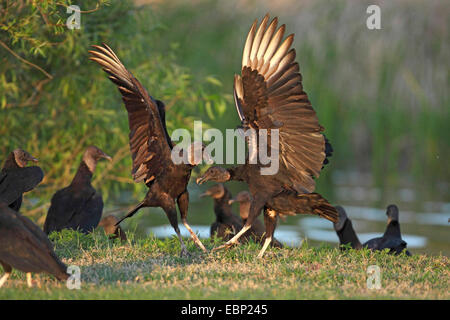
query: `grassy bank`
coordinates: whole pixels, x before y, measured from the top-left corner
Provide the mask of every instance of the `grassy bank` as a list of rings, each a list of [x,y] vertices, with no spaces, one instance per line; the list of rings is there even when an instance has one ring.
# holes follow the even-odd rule
[[[450,299],[449,288],[450,271],[448,257],[420,255],[395,257],[384,253],[373,253],[369,251],[353,251],[341,252],[336,248],[326,247],[312,248],[305,244],[300,248],[270,249],[263,260],[255,259],[260,246],[252,243],[224,251],[205,255],[195,248],[190,240],[186,241],[192,256],[188,258],[179,258],[179,241],[174,238],[163,240],[153,238],[135,239],[130,232],[128,243],[121,244],[118,240],[112,241],[99,233],[87,236],[65,231],[64,235],[54,234],[56,251],[68,265],[76,265],[81,268],[82,282],[80,290],[68,290],[65,285],[46,275],[40,275],[40,287],[27,288],[24,274],[17,271],[0,291],[0,299],[346,299]],[[367,289],[367,268],[371,265],[378,265],[381,270],[381,290],[371,290]],[[209,250],[219,242],[204,240]]]

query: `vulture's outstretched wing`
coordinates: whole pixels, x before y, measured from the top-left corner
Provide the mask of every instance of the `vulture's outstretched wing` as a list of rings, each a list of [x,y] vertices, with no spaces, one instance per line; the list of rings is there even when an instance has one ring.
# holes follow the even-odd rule
[[[166,133],[164,120],[160,118],[164,113],[164,105],[152,99],[145,89],[135,77],[127,70],[113,51],[104,43],[103,47],[94,45],[93,47],[98,51],[88,51],[93,55],[89,58],[101,65],[104,71],[109,74],[109,79],[117,85],[128,113],[130,133],[130,148],[133,162],[132,175],[135,182],[142,182],[149,183],[163,173],[167,167],[171,163],[171,143],[170,139]]]
[[[237,110],[244,127],[256,129],[279,129],[279,151],[280,167],[276,179],[285,186],[290,186],[301,192],[312,192],[315,188],[315,182],[313,177],[318,177],[326,156],[325,151],[325,139],[321,132],[323,128],[319,123],[315,112],[302,86],[302,79],[298,65],[295,61],[296,54],[294,48],[290,49],[294,35],[290,35],[282,42],[285,29],[285,24],[277,30],[277,17],[268,25],[269,18],[267,14],[257,29],[257,20],[252,25],[245,44],[242,61],[242,76],[236,75],[234,83],[234,95]]]
[[[36,166],[30,166],[32,167],[17,168],[13,168],[5,169],[0,172],[0,202],[3,202],[9,205],[21,197],[23,193],[30,191],[36,187],[42,180],[44,176],[44,174],[41,168]]]

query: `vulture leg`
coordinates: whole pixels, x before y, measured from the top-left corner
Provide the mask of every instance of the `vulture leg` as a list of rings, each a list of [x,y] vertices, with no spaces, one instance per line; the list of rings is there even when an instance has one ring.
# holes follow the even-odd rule
[[[177,213],[176,208],[174,203],[172,201],[171,205],[167,204],[163,206],[162,207],[166,214],[179,239],[181,247],[181,249],[180,256],[185,257],[185,256],[189,256],[189,253],[187,249],[181,236],[180,230],[178,226]]]
[[[249,216],[245,224],[241,230],[231,239],[224,244],[220,246],[213,249],[213,251],[219,250],[225,248],[230,248],[230,247],[239,243],[238,241],[241,236],[250,229],[253,223],[253,222],[257,217],[261,211],[266,201],[261,198],[258,198],[256,195],[253,201],[252,201],[250,209]]]
[[[12,267],[11,266],[4,263],[0,261],[0,263],[2,266],[5,272],[5,273],[0,279],[0,288],[2,287],[9,277],[12,271]]]
[[[27,273],[26,274],[27,284],[30,289],[33,285],[32,284],[32,276],[30,272],[29,272]]]
[[[187,222],[187,218],[189,199],[189,193],[185,190],[177,199],[177,201],[183,225],[184,225],[189,232],[194,242],[200,249],[206,253],[207,251],[206,249],[195,233],[193,231]]]
[[[276,212],[265,207],[264,212],[264,222],[266,229],[265,241],[262,248],[257,257],[261,259],[265,251],[272,241],[274,232],[276,226],[277,220]]]
[[[179,239],[181,246],[180,258],[181,257],[186,257],[190,256],[190,254],[187,249],[184,243],[180,233],[178,229],[177,235]]]
[[[0,279],[0,288],[2,287],[9,277],[11,273],[12,272],[5,272],[5,273]]]

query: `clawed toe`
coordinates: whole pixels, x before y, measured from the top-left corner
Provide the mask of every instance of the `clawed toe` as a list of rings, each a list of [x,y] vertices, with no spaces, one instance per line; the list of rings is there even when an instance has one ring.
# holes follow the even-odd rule
[[[230,241],[220,246],[216,247],[211,250],[212,252],[226,248],[227,249],[228,249],[237,244],[239,243],[235,242],[230,242]]]
[[[184,247],[181,249],[180,256],[182,258],[186,258],[191,256],[191,255],[187,249],[188,248]]]

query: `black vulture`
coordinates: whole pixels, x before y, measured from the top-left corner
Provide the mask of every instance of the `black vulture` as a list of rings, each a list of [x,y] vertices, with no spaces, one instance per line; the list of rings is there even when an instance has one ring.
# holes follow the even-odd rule
[[[27,273],[27,280],[28,286],[32,287],[31,278],[31,273],[47,273],[53,275],[59,280],[66,280],[69,276],[66,272],[67,268],[65,264],[61,262],[54,252],[52,243],[49,240],[44,232],[28,218],[11,209],[4,203],[0,203],[0,263],[3,267],[5,274],[0,280],[0,287],[6,282],[13,268]]]
[[[198,184],[207,181],[225,182],[231,180],[245,181],[248,185],[252,200],[248,219],[242,230],[224,245],[217,248],[228,247],[236,243],[240,236],[250,229],[253,222],[263,209],[267,237],[258,257],[262,257],[265,250],[271,241],[276,224],[277,214],[313,213],[334,222],[338,217],[336,209],[317,193],[312,193],[315,188],[315,180],[319,175],[322,168],[328,161],[327,157],[331,156],[332,148],[322,133],[324,129],[319,123],[315,112],[303,88],[299,67],[295,60],[295,49],[290,49],[294,35],[290,35],[281,43],[285,29],[285,24],[276,31],[278,19],[274,18],[268,25],[269,16],[266,15],[257,29],[257,19],[252,25],[245,44],[242,62],[242,76],[236,75],[234,81],[234,95],[236,107],[249,148],[245,164],[230,168],[210,167],[203,176],[197,179]],[[278,161],[279,166],[277,172],[260,172],[270,166],[254,156],[270,152],[279,155],[273,159]],[[272,135],[274,141],[278,136],[278,144],[272,145]],[[268,136],[265,144],[264,137],[266,132]]]
[[[35,166],[27,167],[26,166],[29,161],[37,162],[38,160],[22,149],[16,149],[9,154],[5,161],[2,169],[0,173],[0,202],[6,203],[12,209],[19,212],[22,202],[22,194],[33,189],[42,181],[44,174],[40,167]]]
[[[368,248],[372,250],[380,250],[389,249],[389,252],[395,254],[400,254],[404,250],[406,250],[406,253],[409,257],[411,255],[407,249],[407,243],[402,239],[400,230],[399,217],[399,211],[397,205],[389,205],[387,208],[386,214],[388,218],[387,222],[387,226],[385,232],[382,237],[372,239],[364,243],[363,246]]]
[[[112,240],[113,239],[120,238],[123,242],[127,241],[127,238],[125,233],[120,226],[116,225],[118,223],[119,219],[112,215],[105,216],[107,217],[102,218],[98,226],[104,229],[106,235],[111,235]]]
[[[247,191],[240,191],[234,198],[229,201],[230,204],[237,202],[239,203],[239,211],[243,226],[246,222],[247,221],[250,209],[251,201],[251,194]],[[259,219],[255,219],[251,227],[247,232],[243,234],[241,238],[248,239],[250,238],[257,242],[264,242],[265,238],[265,228],[263,224]],[[275,238],[274,237],[270,245],[277,248],[281,248],[283,247],[282,243]]]
[[[132,170],[132,177],[136,183],[144,182],[149,189],[144,199],[121,219],[119,223],[125,219],[132,216],[140,209],[146,207],[161,207],[165,212],[180,241],[181,247],[181,255],[189,255],[181,236],[178,224],[176,203],[179,207],[182,222],[189,232],[196,245],[206,253],[206,249],[188,224],[187,219],[189,199],[187,188],[192,169],[202,162],[194,155],[200,152],[207,157],[203,144],[194,142],[187,150],[183,149],[178,152],[167,131],[165,117],[165,106],[162,101],[153,99],[135,77],[126,69],[112,49],[103,43],[103,47],[94,45],[95,51],[88,51],[93,55],[89,58],[98,63],[107,74],[112,82],[117,85],[128,114],[130,133],[130,149],[133,163]],[[172,153],[179,155],[185,160],[180,163],[172,160]],[[204,160],[211,161],[210,157]]]
[[[232,208],[229,202],[231,199],[231,194],[229,190],[222,184],[216,184],[211,187],[199,196],[204,197],[209,196],[213,198],[214,204],[214,211],[216,219],[211,226],[210,231],[211,238],[214,234],[218,237],[226,241],[230,239],[241,229],[243,225],[241,219],[232,212]]]
[[[407,243],[402,239],[400,230],[399,217],[399,211],[397,205],[388,205],[386,213],[388,217],[387,226],[385,232],[382,237],[373,238],[361,245],[361,244],[353,228],[351,221],[342,207],[338,206],[337,207],[339,214],[339,222],[334,225],[336,231],[338,235],[341,244],[350,244],[353,249],[359,249],[366,247],[374,251],[379,250],[389,249],[389,253],[395,254],[399,254],[405,250],[406,250],[406,255],[410,256],[411,254],[407,249]]]
[[[352,222],[348,217],[344,209],[340,206],[336,206],[339,216],[339,220],[334,223],[334,228],[338,236],[341,245],[345,245],[350,244],[351,248],[356,249],[361,249],[362,245],[353,227]],[[343,247],[340,248],[343,249]]]
[[[102,215],[103,207],[103,202],[101,193],[96,191],[91,184],[92,177],[96,168],[97,162],[101,159],[107,159],[111,161],[111,157],[95,146],[91,146],[86,149],[78,169],[70,185],[56,192],[51,199],[51,204],[44,225],[44,232],[48,234],[54,231],[60,231],[63,229],[71,229],[86,233],[90,232],[97,227]]]

